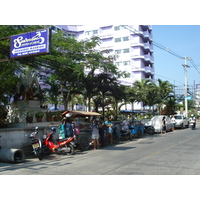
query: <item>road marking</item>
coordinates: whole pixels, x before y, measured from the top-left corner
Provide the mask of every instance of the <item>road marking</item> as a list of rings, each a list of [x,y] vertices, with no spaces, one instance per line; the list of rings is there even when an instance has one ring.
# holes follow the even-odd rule
[[[164,150],[167,150],[175,146],[176,146],[181,143],[184,143],[189,140],[197,136],[198,135],[195,135],[185,140],[179,142],[171,145],[167,147],[162,149],[159,151],[153,153],[147,156],[145,156],[145,158],[149,158],[152,157],[157,154]]]

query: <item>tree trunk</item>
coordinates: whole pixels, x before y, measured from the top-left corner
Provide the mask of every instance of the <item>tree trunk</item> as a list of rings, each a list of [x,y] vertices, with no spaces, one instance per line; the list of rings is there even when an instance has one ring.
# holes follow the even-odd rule
[[[105,100],[104,102],[105,96],[103,92],[102,94],[102,109],[104,119],[105,117],[105,106],[104,108]]]

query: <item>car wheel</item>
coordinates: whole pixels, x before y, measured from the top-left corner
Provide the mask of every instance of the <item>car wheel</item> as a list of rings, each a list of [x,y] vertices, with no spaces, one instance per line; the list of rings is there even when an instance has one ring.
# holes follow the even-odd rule
[[[181,124],[180,128],[183,129],[183,124]]]

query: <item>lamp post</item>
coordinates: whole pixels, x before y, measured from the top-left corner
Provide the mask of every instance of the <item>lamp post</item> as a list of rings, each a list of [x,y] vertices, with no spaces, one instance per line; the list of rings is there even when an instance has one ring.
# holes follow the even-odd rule
[[[187,77],[187,68],[191,68],[189,67],[191,66],[187,65],[187,59],[191,59],[188,57],[183,57],[185,61],[185,64],[181,65],[184,67],[184,71],[185,85],[184,90],[185,90],[184,94],[185,98],[185,111],[186,119],[188,116],[188,106],[187,91],[188,82]]]

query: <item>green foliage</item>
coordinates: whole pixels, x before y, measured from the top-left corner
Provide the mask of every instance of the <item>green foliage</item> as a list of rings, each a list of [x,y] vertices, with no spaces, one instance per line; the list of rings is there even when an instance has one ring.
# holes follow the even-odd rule
[[[35,113],[35,117],[38,118],[43,118],[44,114],[44,112],[40,111],[39,111]]]
[[[48,111],[46,112],[45,113],[46,117],[52,117],[54,114],[54,112]]]
[[[0,78],[1,82],[0,95],[0,102],[6,104],[11,96],[15,93],[17,84],[19,79],[17,74],[20,74],[23,67],[28,66],[35,69],[39,73],[42,67],[46,72],[44,81],[50,88],[43,91],[45,95],[45,101],[56,105],[60,103],[64,104],[66,109],[68,109],[68,104],[81,94],[82,98],[81,102],[88,100],[89,104],[89,110],[91,110],[92,98],[98,111],[98,107],[102,107],[104,112],[105,106],[112,105],[113,109],[112,114],[116,115],[119,109],[118,107],[119,103],[123,104],[126,103],[143,102],[143,105],[152,106],[156,104],[160,106],[163,104],[168,104],[172,107],[172,101],[169,103],[169,97],[172,92],[172,85],[165,81],[158,80],[158,85],[148,80],[143,79],[134,83],[133,87],[124,86],[120,86],[117,80],[117,78],[130,76],[130,74],[124,71],[119,71],[117,67],[114,63],[116,57],[105,51],[101,51],[96,48],[100,43],[100,38],[96,36],[85,40],[79,41],[75,38],[67,37],[63,31],[59,31],[52,35],[52,54],[25,58],[16,60],[10,60],[7,62],[0,62]],[[0,38],[7,37],[16,34],[44,28],[44,26],[26,26],[21,25],[17,26],[0,26]],[[9,39],[0,41],[0,59],[9,59]]]
[[[26,115],[28,117],[33,117],[34,116],[34,112],[35,111],[31,110],[27,112]]]

